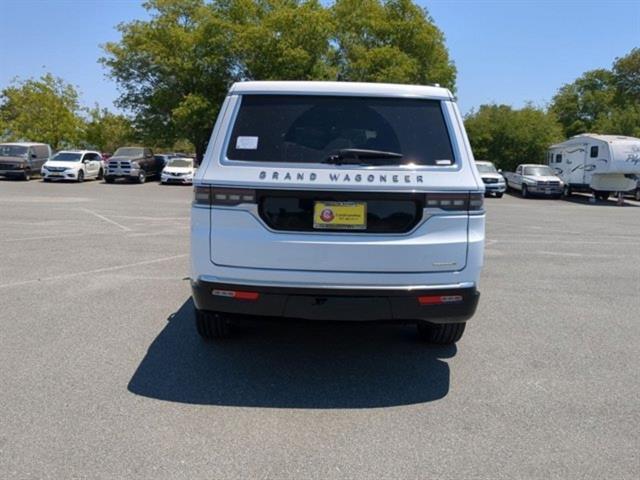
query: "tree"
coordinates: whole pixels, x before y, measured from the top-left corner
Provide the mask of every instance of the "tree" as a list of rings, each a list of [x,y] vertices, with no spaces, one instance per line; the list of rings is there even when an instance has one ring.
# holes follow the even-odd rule
[[[134,114],[136,127],[140,130],[144,140],[152,143],[171,144],[181,138],[186,138],[193,143],[198,158],[202,158],[213,125],[229,85],[233,79],[232,32],[228,24],[215,9],[205,5],[204,0],[149,0],[144,5],[151,15],[150,21],[136,21],[118,26],[123,38],[117,43],[109,43],[104,46],[107,55],[100,61],[110,69],[111,76],[117,80],[123,92],[117,103],[121,107],[131,110]]]
[[[618,95],[617,99],[617,103],[621,105],[630,104],[640,105],[640,48],[635,48],[627,55],[615,60],[612,70],[613,76]]]
[[[529,105],[521,109],[515,109],[506,105],[482,105],[479,109],[468,114],[465,119],[465,126],[468,133],[475,158],[492,161],[499,167],[508,170],[512,170],[520,163],[526,162],[537,163],[544,163],[545,153],[550,145],[562,139],[562,130],[553,114]]]
[[[83,142],[86,147],[94,148],[104,152],[108,152],[113,153],[117,148],[135,140],[135,133],[130,120],[123,115],[111,113],[106,109],[101,109],[97,106],[88,111],[89,117],[84,128],[83,137]]]
[[[628,55],[616,59],[611,70],[601,69],[586,72],[572,83],[562,86],[554,97],[551,108],[563,126],[564,133],[567,137],[586,132],[640,136],[640,48],[635,48]]]
[[[585,132],[592,131],[599,117],[607,114],[610,110],[616,95],[616,90],[613,83],[613,76],[610,71],[602,69],[587,72],[571,84],[563,85],[553,99],[552,109],[556,114],[563,127],[566,136],[570,136]]]
[[[60,79],[48,73],[37,79],[30,79],[22,81],[17,81],[0,92],[0,134],[7,140],[27,140],[48,143],[55,149],[74,145],[79,140],[82,130],[82,121],[78,99],[78,93],[74,87]]]
[[[326,80],[335,79],[336,71],[331,63],[332,51],[330,43],[334,30],[330,11],[322,6],[318,0],[222,0],[217,3],[218,7],[231,26],[234,36],[234,52],[239,78],[259,80]]]
[[[455,91],[456,69],[449,57],[443,34],[436,26],[426,11],[409,0],[336,0],[332,10],[336,27],[335,33],[336,59],[339,79],[351,81],[388,82],[421,84],[438,83]]]
[[[121,87],[122,93],[116,104],[134,113],[134,122],[144,141],[154,144],[172,145],[177,139],[186,138],[194,144],[197,156],[201,158],[222,102],[231,83],[237,80],[324,80],[331,79],[412,83],[440,83],[453,89],[455,85],[455,68],[449,59],[443,36],[425,11],[408,0],[338,0],[333,7],[326,7],[318,0],[214,0],[208,3],[203,0],[148,0],[144,5],[150,15],[149,21],[136,21],[119,25],[122,40],[104,45],[106,55],[101,61]]]

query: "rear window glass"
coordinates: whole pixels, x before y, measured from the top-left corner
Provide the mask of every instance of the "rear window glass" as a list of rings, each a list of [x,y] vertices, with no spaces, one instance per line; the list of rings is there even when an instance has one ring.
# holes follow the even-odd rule
[[[348,149],[368,150],[398,153],[402,158],[384,158],[384,164],[450,165],[454,163],[452,148],[440,102],[435,100],[391,98],[274,95],[244,95],[227,149],[227,157],[231,160],[292,163],[321,163],[333,154]]]

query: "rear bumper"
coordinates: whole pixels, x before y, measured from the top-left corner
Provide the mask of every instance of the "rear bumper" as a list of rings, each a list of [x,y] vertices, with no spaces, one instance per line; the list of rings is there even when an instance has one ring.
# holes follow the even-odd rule
[[[479,298],[479,293],[474,286],[414,289],[410,287],[404,288],[379,289],[373,288],[321,288],[242,285],[211,282],[200,279],[191,283],[194,303],[197,309],[250,316],[278,317],[326,321],[362,321],[401,322],[426,321],[434,323],[452,323],[463,322],[472,317],[476,310]],[[256,299],[247,300],[231,298],[213,294],[214,291],[231,291],[254,292],[258,294]],[[418,298],[422,296],[437,297],[447,297],[446,303],[421,305]]]

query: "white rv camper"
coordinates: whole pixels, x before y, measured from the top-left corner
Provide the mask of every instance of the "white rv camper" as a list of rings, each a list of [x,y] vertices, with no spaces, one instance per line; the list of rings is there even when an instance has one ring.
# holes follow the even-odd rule
[[[583,134],[572,137],[564,142],[550,146],[546,162],[554,169],[564,182],[564,195],[570,195],[574,191],[582,191],[593,192],[597,198],[606,199],[613,192],[626,192],[636,188],[636,176],[640,176],[640,138],[612,135]]]

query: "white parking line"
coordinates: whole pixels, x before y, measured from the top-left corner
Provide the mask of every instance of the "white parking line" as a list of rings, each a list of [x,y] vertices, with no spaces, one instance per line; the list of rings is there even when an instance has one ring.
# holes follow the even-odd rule
[[[131,229],[119,223],[100,214],[92,210],[84,208],[80,209],[95,216],[99,218],[120,228],[125,231],[131,231]]]
[[[72,273],[58,275],[36,279],[22,281],[4,284],[0,284],[0,289],[5,288],[20,286],[49,281],[71,278],[91,274],[96,274],[120,270],[123,269],[147,265],[183,258],[188,256],[188,254],[182,254],[173,256],[144,261],[123,265],[108,267]]]
[[[1,241],[10,242],[18,242],[34,240],[54,239],[74,237],[78,237],[83,236],[95,234],[96,233],[78,233],[76,234],[70,234],[54,235],[42,236],[28,237],[20,238],[4,239]],[[104,234],[99,234],[102,235]]]

